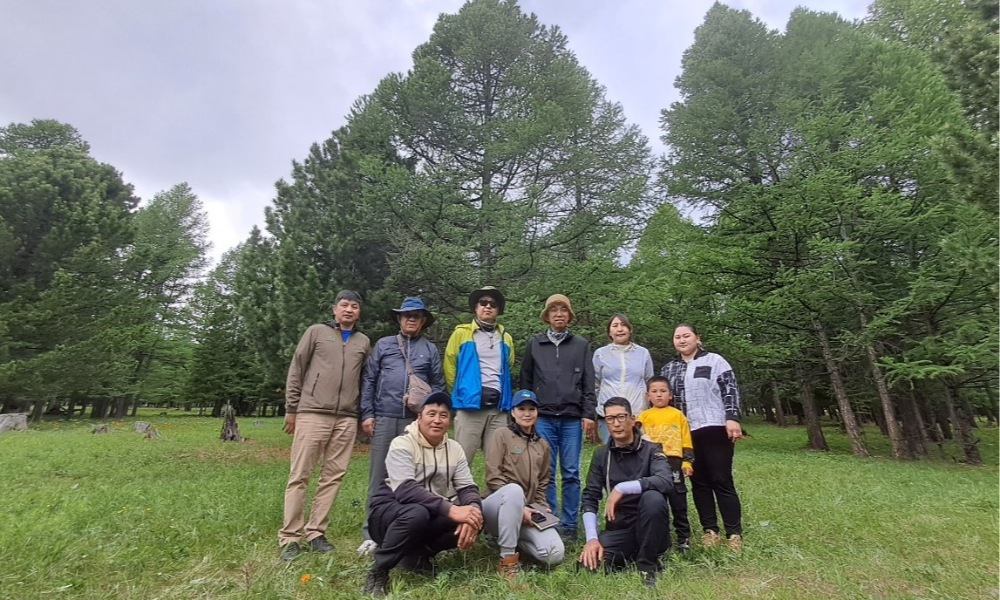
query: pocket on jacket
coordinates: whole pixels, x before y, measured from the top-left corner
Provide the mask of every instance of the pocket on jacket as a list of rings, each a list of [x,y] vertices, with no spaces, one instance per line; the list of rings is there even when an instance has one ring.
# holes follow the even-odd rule
[[[696,366],[693,377],[703,379],[710,379],[712,370],[711,366]]]
[[[315,391],[321,374],[317,373],[314,379],[314,381],[310,389],[310,396],[316,397],[315,396]]]

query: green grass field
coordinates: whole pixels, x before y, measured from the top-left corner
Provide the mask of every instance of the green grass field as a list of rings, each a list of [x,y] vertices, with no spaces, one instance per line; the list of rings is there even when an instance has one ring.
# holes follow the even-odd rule
[[[333,510],[330,538],[337,550],[327,555],[307,554],[288,565],[279,562],[275,536],[280,524],[290,438],[281,432],[281,420],[267,418],[259,428],[246,418],[239,423],[249,442],[238,444],[218,441],[221,420],[152,412],[147,415],[163,438],[145,441],[129,420],[113,422],[109,435],[92,435],[90,421],[52,421],[0,436],[0,599],[358,598],[369,561],[357,555],[367,474],[367,455],[357,452]],[[393,573],[394,596],[418,599],[520,598],[569,599],[677,598],[685,600],[738,598],[997,599],[1000,532],[998,498],[998,430],[978,429],[986,467],[972,468],[954,462],[959,451],[948,446],[936,460],[901,464],[880,458],[861,460],[849,456],[847,440],[833,427],[826,430],[832,453],[802,452],[806,433],[797,427],[784,430],[751,421],[746,425],[752,435],[737,448],[736,476],[744,507],[745,550],[742,556],[696,547],[688,558],[672,557],[655,590],[645,590],[634,572],[607,576],[576,573],[572,560],[552,571],[534,569],[525,573],[526,590],[511,591],[495,573],[496,553],[483,539],[468,553],[449,552],[438,558],[439,573],[435,579]],[[867,433],[873,453],[887,454],[884,442],[875,430]],[[481,457],[474,472],[482,479]]]

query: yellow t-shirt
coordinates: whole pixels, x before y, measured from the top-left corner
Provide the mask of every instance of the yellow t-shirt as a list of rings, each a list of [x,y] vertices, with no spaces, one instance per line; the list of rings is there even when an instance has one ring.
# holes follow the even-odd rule
[[[640,413],[637,419],[643,426],[644,433],[654,442],[661,444],[664,452],[668,457],[682,458],[682,468],[691,468],[693,460],[693,446],[688,421],[682,412],[671,406],[661,408],[652,407]]]

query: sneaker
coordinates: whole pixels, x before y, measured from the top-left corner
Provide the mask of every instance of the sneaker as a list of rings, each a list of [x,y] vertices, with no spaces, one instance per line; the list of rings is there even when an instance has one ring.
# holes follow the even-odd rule
[[[384,598],[389,593],[389,572],[375,567],[372,567],[367,574],[366,578],[366,582],[363,588],[362,593],[369,595],[375,598]]]
[[[680,553],[685,554],[690,550],[690,542],[689,538],[681,538],[678,542],[677,548]]]
[[[519,553],[515,553],[505,557],[501,557],[498,566],[498,570],[503,577],[511,584],[515,584],[520,571]]]
[[[361,556],[369,556],[373,555],[378,548],[378,544],[372,540],[365,540],[357,549],[357,553]]]
[[[289,562],[298,556],[302,551],[302,549],[298,542],[290,542],[281,547],[281,551],[280,558],[282,561]]]
[[[740,554],[742,550],[742,536],[738,534],[735,534],[728,537],[727,542],[730,549],[736,554]]]
[[[721,542],[721,538],[718,532],[710,530],[706,530],[703,534],[702,539],[702,545],[707,548],[711,548],[717,546]]]
[[[326,553],[334,550],[334,546],[321,533],[321,535],[313,539],[308,542],[312,550],[321,553]]]
[[[564,544],[570,544],[575,543],[579,541],[577,528],[567,529],[569,528],[559,528],[559,534],[561,539],[563,540]]]
[[[640,571],[640,575],[642,580],[643,585],[648,588],[652,588],[656,586],[657,578],[657,573],[654,571],[650,572],[646,572]]]

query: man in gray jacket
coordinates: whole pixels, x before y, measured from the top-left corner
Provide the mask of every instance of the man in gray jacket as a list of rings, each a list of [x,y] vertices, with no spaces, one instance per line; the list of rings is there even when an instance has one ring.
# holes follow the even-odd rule
[[[289,368],[286,385],[286,413],[284,431],[293,435],[289,476],[285,492],[283,525],[279,533],[282,560],[290,561],[302,551],[300,543],[303,539],[315,551],[328,552],[334,549],[325,536],[330,511],[347,468],[357,431],[361,374],[370,350],[370,341],[365,335],[354,330],[361,314],[361,297],[355,292],[347,290],[339,292],[332,307],[334,320],[307,328],[297,347]],[[307,488],[314,468],[321,462],[322,467],[308,522],[304,521],[304,506]]]
[[[440,354],[436,346],[421,334],[434,323],[435,318],[419,297],[406,297],[399,309],[392,309],[393,317],[399,322],[399,334],[381,338],[376,344],[368,360],[363,379],[361,402],[361,427],[370,437],[368,494],[365,507],[366,515],[374,493],[386,478],[385,460],[392,440],[403,433],[406,427],[414,421],[415,414],[408,409],[404,401],[409,381],[406,365],[407,359],[414,374],[430,385],[432,392],[444,392],[444,376]],[[357,550],[361,554],[369,554],[377,547],[370,537],[367,519],[362,528],[363,541]]]

